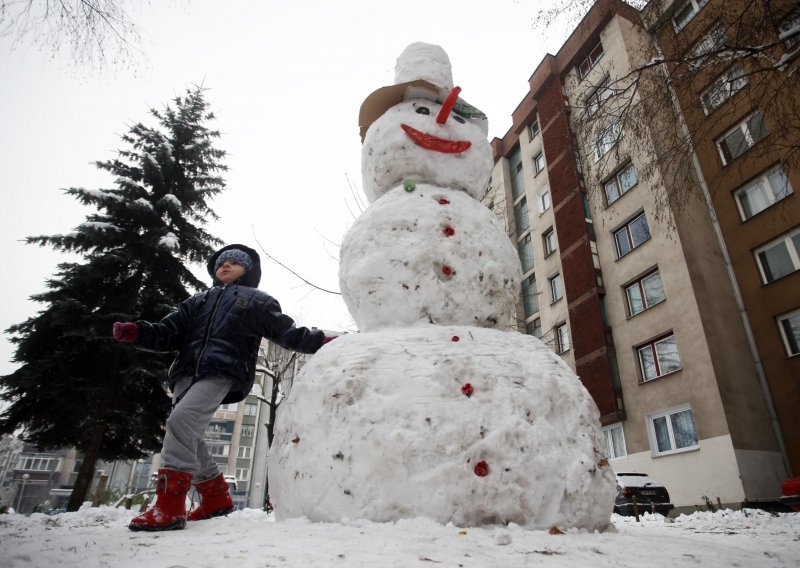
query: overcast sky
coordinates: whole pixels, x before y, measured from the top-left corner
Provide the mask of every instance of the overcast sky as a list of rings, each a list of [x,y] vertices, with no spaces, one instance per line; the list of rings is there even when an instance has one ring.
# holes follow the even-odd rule
[[[392,3],[373,0],[265,0],[153,2],[131,12],[143,35],[142,56],[137,65],[76,69],[67,53],[55,58],[25,45],[12,50],[9,40],[0,40],[0,192],[0,228],[3,262],[0,358],[0,375],[14,371],[13,349],[4,330],[35,314],[42,307],[27,298],[44,290],[44,283],[68,257],[20,242],[25,236],[68,232],[93,211],[58,191],[63,187],[114,188],[111,176],[94,168],[92,162],[112,158],[122,146],[119,136],[135,121],[153,124],[147,109],[161,106],[193,84],[203,84],[222,136],[217,145],[228,152],[227,189],[212,204],[222,220],[209,229],[227,243],[240,242],[259,248],[255,239],[270,253],[322,287],[338,290],[338,244],[363,203],[357,118],[360,105],[371,91],[393,83],[395,59],[409,42],[422,41],[441,45],[450,54],[455,83],[463,88],[462,97],[490,116],[490,138],[504,135],[511,125],[510,115],[526,93],[528,78],[547,51],[555,53],[567,36],[564,31],[534,29],[533,18],[544,2],[532,0],[410,0]],[[340,297],[313,290],[264,257],[261,288],[277,298],[286,312],[303,324],[334,330],[355,329]]]

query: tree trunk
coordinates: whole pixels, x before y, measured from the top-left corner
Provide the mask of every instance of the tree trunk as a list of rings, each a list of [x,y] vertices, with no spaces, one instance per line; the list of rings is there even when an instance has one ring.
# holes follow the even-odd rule
[[[81,506],[85,500],[91,485],[106,429],[105,423],[101,421],[96,421],[88,446],[83,453],[83,460],[67,506],[67,511],[72,512],[77,511]]]

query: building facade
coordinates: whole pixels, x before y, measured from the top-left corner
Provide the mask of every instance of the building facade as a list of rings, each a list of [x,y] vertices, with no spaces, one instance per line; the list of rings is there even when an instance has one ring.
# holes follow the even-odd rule
[[[670,38],[692,31],[687,3],[698,17],[716,2],[668,2],[653,2],[641,12],[620,1],[600,0],[593,7],[556,55],[546,55],[529,80],[529,90],[513,113],[509,133],[491,143],[496,157],[489,197],[506,217],[510,235],[518,247],[524,275],[518,314],[519,330],[539,337],[575,369],[599,407],[608,455],[615,471],[644,471],[667,485],[677,506],[700,505],[707,499],[731,504],[777,498],[781,481],[800,466],[790,441],[799,431],[792,415],[781,418],[779,396],[789,405],[798,403],[799,356],[791,348],[797,343],[800,272],[788,271],[773,291],[754,267],[777,243],[792,246],[800,211],[790,188],[799,186],[796,171],[781,178],[768,159],[742,166],[737,178],[722,171],[718,141],[748,113],[734,114],[730,125],[719,121],[711,134],[691,123],[708,84],[676,85],[665,60]],[[785,179],[783,199],[752,228],[746,227],[735,202],[745,187],[771,175],[778,181]],[[722,189],[709,191],[709,178]],[[765,345],[752,340],[760,331]],[[688,141],[683,155],[677,141]],[[692,48],[699,40],[680,40]],[[753,309],[761,313],[752,321]]]

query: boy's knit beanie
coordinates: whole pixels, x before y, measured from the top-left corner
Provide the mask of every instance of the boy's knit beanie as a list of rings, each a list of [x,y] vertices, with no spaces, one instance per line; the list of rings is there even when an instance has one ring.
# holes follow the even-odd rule
[[[214,267],[214,272],[216,272],[223,262],[227,260],[234,261],[243,267],[246,271],[250,271],[253,267],[253,259],[245,252],[238,249],[228,249],[221,253],[216,260]]]

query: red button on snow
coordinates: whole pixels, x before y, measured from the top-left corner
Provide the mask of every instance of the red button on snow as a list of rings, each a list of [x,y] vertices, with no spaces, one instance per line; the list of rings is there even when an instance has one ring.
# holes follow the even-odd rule
[[[474,470],[475,475],[480,477],[484,477],[488,475],[489,471],[489,467],[486,461],[482,460],[476,464]]]
[[[456,335],[451,338],[451,340],[454,342],[458,342],[460,339],[460,337]]]
[[[453,271],[451,267],[447,265],[446,265],[442,267],[442,273],[447,276],[451,276],[453,273]]]
[[[443,233],[447,236],[453,236],[455,232],[453,228],[449,226],[447,226],[443,229]]]
[[[461,387],[461,391],[465,396],[469,398],[473,394],[474,390],[474,389],[470,383],[466,383]]]
[[[439,204],[445,205],[450,203],[450,201],[444,198],[440,198],[438,201]]]

